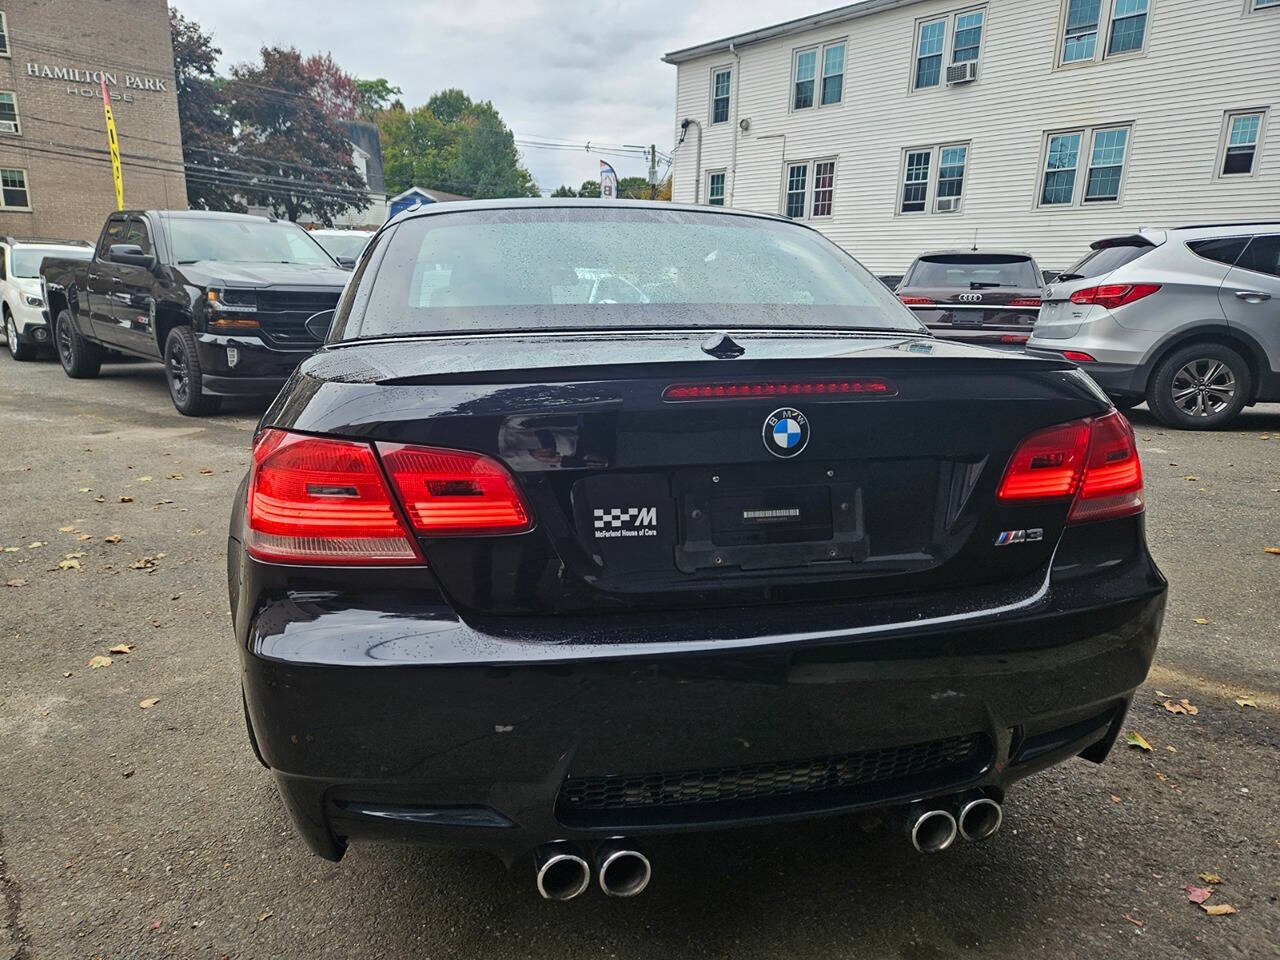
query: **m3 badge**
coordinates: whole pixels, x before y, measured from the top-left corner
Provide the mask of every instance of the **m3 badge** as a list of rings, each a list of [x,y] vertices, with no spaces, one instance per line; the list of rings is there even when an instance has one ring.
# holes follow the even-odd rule
[[[994,545],[998,547],[1042,541],[1044,536],[1043,528],[1031,528],[1016,530],[1002,531],[996,536]]]

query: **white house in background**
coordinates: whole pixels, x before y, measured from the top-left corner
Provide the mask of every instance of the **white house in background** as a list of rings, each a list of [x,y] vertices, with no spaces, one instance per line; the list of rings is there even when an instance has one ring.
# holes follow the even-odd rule
[[[899,274],[925,249],[979,246],[1030,251],[1045,268],[1063,269],[1079,258],[1093,239],[1139,227],[1255,218],[1280,212],[1280,138],[1273,112],[1280,107],[1280,0],[864,0],[836,9],[669,53],[663,59],[677,67],[674,199],[785,214],[820,229],[879,274]]]

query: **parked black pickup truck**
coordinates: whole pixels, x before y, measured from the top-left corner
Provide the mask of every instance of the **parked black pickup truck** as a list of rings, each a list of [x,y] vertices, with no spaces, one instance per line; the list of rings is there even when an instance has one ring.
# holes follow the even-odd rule
[[[216,412],[224,396],[272,396],[319,342],[305,327],[312,315],[334,308],[349,275],[305,231],[293,223],[261,217],[200,211],[131,211],[109,216],[91,260],[45,258],[41,271],[57,351],[66,374],[76,379],[96,376],[107,350],[164,362],[172,400],[181,414],[196,416]]]

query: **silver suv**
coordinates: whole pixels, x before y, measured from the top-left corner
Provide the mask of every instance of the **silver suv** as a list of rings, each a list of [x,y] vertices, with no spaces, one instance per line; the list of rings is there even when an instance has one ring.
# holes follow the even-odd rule
[[[1170,427],[1205,430],[1226,425],[1247,405],[1280,399],[1280,221],[1153,229],[1097,241],[1083,260],[1049,284],[1027,351],[1067,357],[1091,375],[1123,410],[1145,401],[1156,418]]]

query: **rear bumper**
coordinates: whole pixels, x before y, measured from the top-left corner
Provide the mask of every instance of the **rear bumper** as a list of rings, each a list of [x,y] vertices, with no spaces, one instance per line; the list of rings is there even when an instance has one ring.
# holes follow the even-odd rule
[[[1095,362],[1076,364],[1085,372],[1108,394],[1114,397],[1136,397],[1145,395],[1149,370],[1144,364]],[[1025,352],[1031,355],[1061,359],[1065,349],[1083,349],[1072,347],[1065,347],[1061,350],[1048,349],[1028,346]]]
[[[299,589],[254,602],[240,590],[262,574],[231,542],[232,595],[247,618],[238,617],[243,683],[254,736],[297,825],[313,851],[336,860],[350,837],[382,837],[488,850],[510,862],[542,842],[563,837],[586,845],[622,830],[632,835],[779,821],[895,805],[977,786],[1002,791],[1021,778],[1079,753],[1100,762],[1113,744],[1134,689],[1144,680],[1154,652],[1165,602],[1165,582],[1143,548],[1128,563],[1083,577],[1056,573],[1021,600],[997,610],[898,623],[826,629],[827,617],[804,618],[825,628],[796,634],[794,607],[789,631],[753,611],[720,611],[701,641],[675,643],[656,631],[645,641],[628,640],[603,617],[590,643],[537,638],[529,621],[504,635],[470,626],[445,606],[400,606],[364,591],[365,606]]]
[[[263,341],[253,337],[232,336],[198,333],[196,337],[198,357],[203,374],[202,381],[204,391],[210,395],[237,397],[271,397],[277,394],[299,364],[314,352],[310,350],[282,350],[267,346]],[[230,362],[229,348],[234,349],[236,362],[234,367]]]

